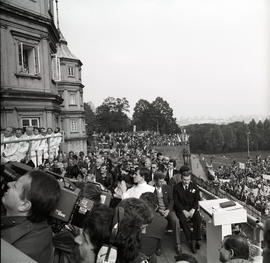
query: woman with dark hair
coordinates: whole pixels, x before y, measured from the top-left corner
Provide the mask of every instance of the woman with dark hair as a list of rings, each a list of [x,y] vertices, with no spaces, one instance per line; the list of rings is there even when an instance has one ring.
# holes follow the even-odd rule
[[[124,208],[124,216],[120,224],[115,244],[114,244],[117,248],[117,263],[137,263],[148,262],[146,256],[142,253],[140,251],[142,232],[145,232],[146,227],[152,220],[153,216],[152,212],[146,203],[142,200],[135,198],[129,198],[121,201],[118,206]]]
[[[78,236],[76,236],[74,240],[76,244],[75,249],[75,253],[76,263],[95,263],[97,258],[98,253],[103,244],[108,244],[110,239],[111,231],[111,225],[113,217],[113,209],[102,204],[96,204],[92,209],[92,210],[88,212],[86,217],[83,223],[83,228],[80,232]]]
[[[264,244],[263,259],[263,263],[267,263],[270,262],[270,218],[269,216],[265,222],[264,227]]]
[[[156,255],[156,254],[160,256],[161,254],[161,242],[168,224],[167,220],[159,213],[158,212],[158,202],[156,194],[150,192],[146,192],[141,195],[140,199],[146,202],[149,207],[152,211],[153,215],[153,219],[151,223],[147,225],[145,233],[142,234],[142,241],[141,252],[142,252],[149,257],[149,263],[153,263],[157,262]]]

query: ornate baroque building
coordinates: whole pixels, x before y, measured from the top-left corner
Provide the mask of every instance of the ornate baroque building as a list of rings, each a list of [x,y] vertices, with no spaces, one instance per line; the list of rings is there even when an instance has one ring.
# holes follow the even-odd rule
[[[87,150],[86,145],[86,139],[85,118],[84,114],[83,93],[83,86],[81,82],[81,68],[82,64],[81,61],[72,54],[67,46],[67,43],[60,31],[60,39],[57,50],[57,53],[53,61],[56,74],[55,75],[55,80],[57,84],[58,88],[59,95],[63,98],[63,102],[61,106],[61,125],[64,131],[66,131],[65,140],[64,151],[68,153],[71,149],[76,152],[83,151],[86,153]]]
[[[65,142],[63,145],[63,151],[86,151],[86,142],[82,93],[82,87],[80,74],[82,64],[79,59],[75,58],[68,49],[66,41],[61,36],[54,23],[54,4],[53,0],[0,0],[1,50],[1,129],[8,126],[15,127],[20,127],[33,126],[51,128],[59,127],[65,132]]]

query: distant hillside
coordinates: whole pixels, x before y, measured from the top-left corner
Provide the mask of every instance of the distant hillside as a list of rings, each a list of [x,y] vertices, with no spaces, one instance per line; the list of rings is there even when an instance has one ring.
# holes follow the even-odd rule
[[[264,121],[266,119],[270,119],[270,114],[269,116],[265,115],[248,115],[246,116],[242,115],[238,115],[236,116],[232,116],[227,118],[223,117],[218,117],[220,118],[208,116],[197,116],[189,118],[179,118],[178,121],[178,125],[183,126],[191,125],[192,124],[203,124],[207,123],[216,124],[226,124],[234,122],[242,122],[248,123],[253,119],[257,122],[261,120],[262,121]]]
[[[248,123],[242,122],[235,122],[227,124],[222,124],[220,125],[211,123],[199,124],[193,124],[185,126],[184,127],[189,135],[190,145],[191,152],[196,153],[218,153],[237,152],[246,151],[249,147],[249,151],[270,150],[270,120],[268,119],[261,121],[256,122],[254,119]]]

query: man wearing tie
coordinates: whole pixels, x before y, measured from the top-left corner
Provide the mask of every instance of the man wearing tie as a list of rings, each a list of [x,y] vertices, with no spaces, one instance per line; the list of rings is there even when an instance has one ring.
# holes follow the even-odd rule
[[[198,210],[198,203],[200,199],[199,189],[195,183],[191,182],[191,172],[189,167],[184,165],[180,169],[181,176],[183,181],[174,186],[173,190],[174,206],[176,214],[179,219],[181,225],[183,229],[187,242],[188,242],[192,252],[196,253],[195,249],[199,249],[200,245],[199,240],[201,240],[201,217]],[[187,222],[190,221],[193,223],[193,231],[191,231],[190,227]]]

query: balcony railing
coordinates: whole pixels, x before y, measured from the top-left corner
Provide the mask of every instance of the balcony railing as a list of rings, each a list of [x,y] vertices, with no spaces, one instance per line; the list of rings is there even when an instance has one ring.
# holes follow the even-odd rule
[[[34,157],[33,154],[33,150],[31,153],[33,142],[36,141],[41,141],[39,142],[46,140],[47,146],[49,146],[45,148],[49,149],[47,151],[48,157],[54,157],[56,156],[51,156],[52,154],[50,150],[51,148],[51,140],[56,138],[60,138],[61,136],[61,143],[57,146],[60,147],[61,147],[61,145],[64,141],[64,134],[60,134],[62,135],[49,136],[49,135],[41,137],[42,138],[18,138],[13,140],[7,141],[3,141],[3,138],[1,141],[1,159],[2,161],[2,157],[7,158],[9,157],[3,157],[3,152],[8,144],[16,144],[20,143],[25,142],[28,144],[27,147],[27,149],[25,149],[25,153],[22,159],[24,159],[27,161],[28,161],[34,158],[37,160],[38,158],[42,157],[42,164],[44,160],[44,154],[47,154],[43,151],[45,150],[41,151],[35,150]],[[16,161],[20,161],[22,160],[18,160]]]

